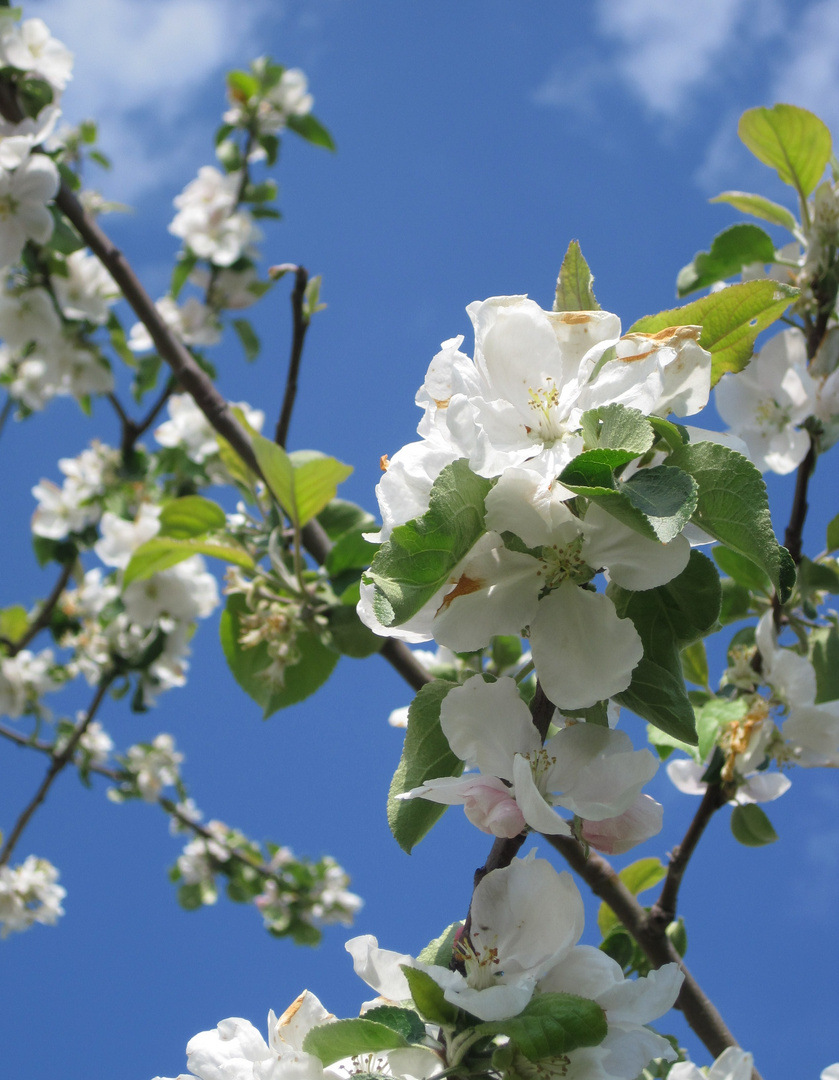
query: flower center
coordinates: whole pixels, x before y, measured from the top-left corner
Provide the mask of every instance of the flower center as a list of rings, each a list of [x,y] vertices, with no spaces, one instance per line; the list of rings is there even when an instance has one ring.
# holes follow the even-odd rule
[[[0,198],[0,220],[4,221],[16,215],[19,207],[19,202],[11,194],[7,194]]]
[[[478,953],[470,941],[460,940],[455,947],[456,958],[462,962],[466,973],[467,984],[473,989],[478,990],[487,989],[495,984],[495,979],[502,973],[493,969],[499,962],[496,948],[482,947]]]
[[[560,440],[566,433],[566,426],[556,414],[560,403],[560,392],[553,378],[547,377],[545,381],[547,385],[528,388],[529,408],[537,413],[535,426],[526,428],[528,435],[548,446]]]
[[[542,549],[542,557],[545,567],[545,584],[548,589],[554,589],[567,580],[581,584],[591,579],[595,574],[581,556],[583,537],[579,536],[567,545],[545,545]]]

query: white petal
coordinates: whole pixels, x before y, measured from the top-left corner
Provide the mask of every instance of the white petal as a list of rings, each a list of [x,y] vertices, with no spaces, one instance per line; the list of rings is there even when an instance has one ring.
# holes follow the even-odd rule
[[[585,537],[581,553],[591,567],[608,569],[609,578],[621,587],[636,591],[642,591],[667,583],[683,571],[687,565],[690,554],[690,544],[684,536],[678,536],[666,544],[647,538],[616,519],[596,504],[592,504],[587,511],[583,525]]]
[[[512,764],[514,755],[536,749],[542,745],[529,710],[519,695],[517,685],[513,679],[505,677],[488,684],[480,676],[469,679],[463,686],[451,690],[443,701],[440,714],[441,726],[454,753],[468,764],[477,766],[485,774],[512,780]]]
[[[371,935],[360,935],[346,942],[345,947],[352,957],[355,973],[382,996],[393,1001],[401,1001],[410,997],[410,988],[399,965],[416,966],[412,956],[378,948],[377,939]]]
[[[678,995],[685,976],[677,963],[669,963],[643,977],[633,980],[626,980],[599,996],[598,1003],[606,1010],[609,1023],[647,1024],[660,1017],[672,1007]]]
[[[736,802],[740,804],[765,802],[775,800],[785,793],[791,786],[791,781],[786,775],[779,773],[756,773],[747,778],[747,782],[737,791]]]
[[[547,802],[534,783],[530,761],[518,753],[515,758],[513,768],[514,787],[517,802],[527,824],[536,831],[548,835],[571,835],[570,825]]]
[[[621,692],[629,686],[633,670],[643,656],[643,645],[631,620],[619,618],[611,601],[605,596],[565,583],[541,601],[531,625],[531,646],[539,678],[549,699],[560,708],[574,709],[587,707]]]
[[[623,971],[613,959],[594,946],[579,945],[574,948],[540,980],[539,989],[543,992],[565,992],[596,1000],[604,993],[623,982],[624,978]]]
[[[669,778],[678,790],[686,794],[699,796],[704,794],[707,788],[707,784],[702,782],[701,778],[705,773],[707,766],[695,762],[690,759],[676,759],[667,763],[666,770]]]

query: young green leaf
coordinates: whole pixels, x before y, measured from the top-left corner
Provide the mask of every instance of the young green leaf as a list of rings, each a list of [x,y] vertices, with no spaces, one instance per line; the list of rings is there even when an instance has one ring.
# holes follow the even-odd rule
[[[193,495],[172,500],[164,506],[160,515],[160,531],[158,535],[180,539],[203,536],[210,532],[225,529],[227,522],[223,509],[216,503],[201,496]]]
[[[828,128],[817,116],[805,109],[790,104],[777,104],[771,108],[758,107],[748,110],[742,115],[738,125],[738,133],[742,141],[760,161],[775,169],[783,182],[795,188],[803,199],[811,194],[821,179],[832,152],[831,136]]]
[[[596,1046],[606,1037],[607,1029],[606,1016],[602,1008],[594,1001],[571,994],[547,992],[534,996],[528,1004],[517,1016],[504,1020],[486,1022],[476,1026],[475,1031],[489,1036],[506,1035],[527,1059],[534,1062],[567,1054],[580,1047]]]
[[[387,1025],[364,1018],[357,1018],[324,1023],[310,1029],[303,1041],[303,1052],[318,1057],[325,1068],[338,1060],[407,1046],[408,1042],[396,1031]]]
[[[683,672],[686,680],[702,687],[708,687],[709,673],[707,657],[704,641],[699,640],[681,650],[681,659]]]
[[[714,547],[712,555],[719,568],[732,579],[750,591],[769,596],[772,591],[772,582],[766,573],[751,560],[727,547]]]
[[[666,868],[659,858],[649,857],[637,861],[622,869],[618,875],[625,886],[636,896],[659,883],[666,875]],[[618,918],[608,904],[604,901],[600,906],[597,920],[601,935],[605,938],[610,931],[619,924]]]
[[[813,629],[809,636],[809,647],[810,659],[815,670],[817,690],[815,699],[816,705],[839,698],[839,628],[835,625]]]
[[[259,338],[253,328],[252,324],[246,319],[240,318],[232,320],[232,324],[243,348],[246,360],[251,363],[258,358],[261,346]]]
[[[715,203],[726,203],[745,213],[788,229],[793,232],[797,225],[794,215],[786,208],[760,195],[737,191],[726,191],[708,201]]]
[[[682,325],[701,325],[703,329],[698,343],[712,354],[712,385],[716,384],[724,373],[741,371],[751,358],[756,337],[782,315],[791,302],[797,298],[799,291],[791,286],[768,280],[758,280],[733,285],[683,306],[641,318],[630,328],[630,332],[656,333],[668,327]]]
[[[451,923],[440,936],[432,940],[418,955],[417,959],[423,963],[441,966],[448,968],[451,962],[454,943],[457,935],[464,925],[462,921]]]
[[[463,770],[463,763],[452,751],[440,725],[440,711],[445,695],[458,684],[440,680],[436,680],[423,686],[409,708],[408,724],[402,756],[390,786],[387,809],[388,822],[394,837],[402,848],[409,853],[418,841],[423,838],[444,812],[446,806],[423,799],[401,800],[399,795],[423,784],[425,780],[446,776],[459,776]]]
[[[314,145],[320,146],[332,151],[336,151],[336,145],[329,131],[311,114],[301,116],[289,115],[287,119],[287,127]]]
[[[696,254],[693,260],[680,271],[677,277],[677,293],[680,298],[737,274],[747,265],[754,263],[768,264],[774,261],[775,251],[773,241],[763,229],[751,224],[738,224],[728,228],[716,236],[708,252],[703,251]]]
[[[402,970],[410,987],[412,1000],[419,1013],[430,1023],[451,1027],[457,1023],[459,1010],[445,999],[443,990],[426,972],[402,964]]]
[[[643,454],[652,447],[655,437],[655,432],[651,423],[640,411],[617,403],[613,403],[583,413],[580,422],[585,439],[586,449],[603,448],[628,451],[638,454]]]
[[[226,542],[195,537],[180,538],[165,536],[157,536],[136,548],[124,572],[123,583],[125,587],[135,581],[142,581],[196,554],[211,556],[251,571],[254,567],[253,560],[246,550],[231,540]]]
[[[733,808],[730,821],[731,830],[735,838],[743,845],[753,847],[765,846],[776,841],[778,836],[765,812],[755,802],[743,805],[738,805]]]
[[[592,287],[594,278],[584,258],[578,241],[572,240],[569,245],[560,268],[557,283],[553,311],[585,311],[600,310],[600,306],[595,297]]]

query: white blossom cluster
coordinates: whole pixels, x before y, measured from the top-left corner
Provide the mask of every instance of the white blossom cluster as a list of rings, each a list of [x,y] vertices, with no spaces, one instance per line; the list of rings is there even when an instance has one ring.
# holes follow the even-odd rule
[[[57,884],[59,873],[53,865],[45,859],[30,855],[18,867],[0,866],[0,937],[4,938],[12,933],[26,930],[35,923],[52,926],[64,912],[61,903],[66,894],[65,889]]]
[[[484,831],[503,836],[517,835],[526,825],[543,832],[568,834],[571,826],[553,810],[559,805],[586,822],[585,839],[607,851],[623,851],[661,829],[661,807],[640,791],[657,767],[649,751],[633,752],[627,735],[606,727],[568,721],[560,713],[588,708],[625,690],[644,649],[630,620],[619,618],[610,598],[590,585],[600,572],[622,587],[640,592],[667,583],[687,566],[691,545],[683,534],[664,544],[641,535],[593,503],[579,516],[566,505],[574,495],[555,478],[585,447],[580,423],[583,412],[616,402],[647,415],[693,414],[705,406],[710,390],[711,356],[697,344],[698,328],[682,327],[657,335],[634,333],[621,337],[619,318],[605,311],[546,312],[525,297],[511,296],[476,302],[467,308],[475,329],[475,360],[460,352],[461,338],[448,340],[433,360],[416,400],[425,413],[417,429],[422,439],[403,448],[391,458],[377,490],[383,525],[379,538],[386,541],[395,527],[426,512],[432,485],[446,465],[464,458],[473,472],[494,481],[486,500],[486,531],[420,612],[398,627],[385,628],[376,614],[374,583],[363,583],[359,615],[372,630],[411,642],[434,641],[457,652],[481,649],[496,635],[518,635],[526,627],[537,675],[549,699],[559,707],[552,737],[544,747],[512,680],[487,684],[476,678],[448,695],[441,713],[444,731],[455,754],[479,772],[431,781],[404,796],[464,804],[469,819]]]
[[[135,744],[128,749],[122,760],[122,767],[127,776],[119,787],[108,789],[108,797],[115,802],[123,802],[125,798],[137,795],[147,802],[156,802],[165,788],[178,785],[180,779],[179,768],[183,760],[183,754],[176,750],[174,738],[169,733],[161,733],[153,739],[151,743]]]
[[[45,716],[40,700],[44,694],[57,690],[62,684],[52,650],[48,649],[35,653],[23,648],[14,655],[0,657],[0,715],[15,719],[30,711]]]
[[[308,90],[306,74],[300,69],[284,69],[279,77],[269,89],[249,100],[234,88],[230,89],[231,106],[223,115],[224,122],[235,127],[246,126],[252,123],[259,135],[271,134],[276,135],[286,128],[289,117],[301,117],[310,113],[315,102]],[[263,59],[253,62],[254,72],[258,77],[264,75],[269,63]]]
[[[239,172],[224,174],[212,166],[202,166],[197,176],[173,202],[178,212],[169,227],[169,232],[180,238],[195,255],[219,267],[229,267],[248,251],[250,245],[259,240],[260,234],[249,212],[238,207],[244,176]]]

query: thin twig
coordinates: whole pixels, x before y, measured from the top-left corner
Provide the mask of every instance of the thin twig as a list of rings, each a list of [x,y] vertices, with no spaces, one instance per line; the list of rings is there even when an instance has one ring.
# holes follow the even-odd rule
[[[572,837],[545,835],[545,839],[562,855],[596,895],[605,901],[632,935],[656,969],[669,962],[677,963],[684,974],[684,982],[674,1007],[682,1011],[688,1023],[715,1059],[727,1048],[739,1045],[716,1008],[692,976],[674,946],[666,936],[651,930],[646,912],[606,860],[592,851],[587,855],[580,843]],[[753,1068],[751,1080],[761,1080],[760,1074]]]
[[[15,656],[22,650],[49,624],[54,610],[73,573],[74,561],[68,561],[62,565],[62,570],[51,592],[40,608],[37,615],[30,624],[24,634],[13,643],[8,643],[7,648],[10,656]]]
[[[676,919],[679,889],[689,861],[700,839],[713,816],[726,802],[726,794],[719,785],[708,784],[699,807],[686,832],[682,843],[673,849],[669,862],[667,873],[660,895],[649,913],[648,921],[651,928],[656,928],[663,936],[669,924]]]
[[[33,797],[21,813],[9,834],[0,854],[0,867],[7,864],[18,841],[32,816],[44,800],[54,780],[72,759],[78,744],[94,717],[113,679],[113,675],[107,675],[102,680],[85,715],[76,726],[72,735],[60,751],[51,753],[52,760],[44,778]]]
[[[295,273],[295,285],[291,295],[291,304],[293,316],[293,333],[286,386],[281,409],[275,432],[275,442],[283,448],[286,444],[293,410],[297,393],[298,377],[304,342],[309,323],[304,310],[306,288],[308,281],[308,273],[305,267],[297,266]]]
[[[2,411],[0,411],[0,437],[2,434],[14,403],[10,393],[8,394],[3,406]]]
[[[800,563],[802,552],[802,535],[808,509],[807,497],[810,479],[814,472],[816,461],[815,446],[811,440],[810,447],[805,457],[798,467],[794,497],[789,520],[784,537],[784,545],[790,553],[796,564]]]

